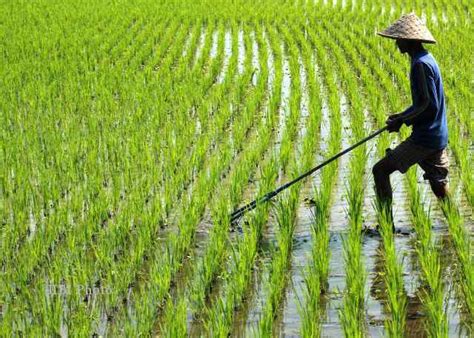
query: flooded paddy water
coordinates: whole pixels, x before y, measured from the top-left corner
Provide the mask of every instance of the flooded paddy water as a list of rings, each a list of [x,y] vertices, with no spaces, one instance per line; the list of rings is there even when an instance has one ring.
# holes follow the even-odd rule
[[[376,55],[392,48],[373,33],[406,10],[404,2],[328,0],[289,2],[229,2],[210,7],[214,0],[193,3],[142,1],[137,6],[93,3],[90,8],[65,0],[62,5],[45,8],[39,4],[9,11],[2,18],[5,25],[5,68],[0,131],[5,141],[0,156],[6,164],[0,184],[0,271],[0,336],[167,336],[308,337],[304,325],[314,319],[322,337],[350,336],[346,318],[362,328],[364,337],[388,336],[387,324],[394,315],[388,269],[397,264],[397,295],[406,300],[404,337],[426,337],[433,322],[426,301],[432,292],[423,254],[435,253],[439,261],[442,301],[436,305],[446,317],[447,337],[472,337],[472,307],[467,296],[474,232],[470,169],[473,149],[469,81],[472,66],[462,58],[469,53],[455,42],[470,39],[469,22],[463,4],[428,4],[417,11],[438,36],[445,34],[433,51],[444,63],[452,127],[460,128],[450,140],[450,189],[458,214],[445,215],[420,169],[416,173],[417,192],[411,189],[412,177],[393,173],[395,227],[404,233],[390,235],[397,257],[389,261],[390,243],[380,236],[350,231],[360,227],[375,228],[378,222],[371,169],[378,159],[377,138],[366,143],[366,154],[346,153],[330,171],[318,171],[298,186],[298,194],[283,193],[272,201],[269,209],[257,208],[235,224],[227,225],[228,212],[285,183],[355,142],[354,135],[369,134],[407,99],[403,82],[409,66],[402,57]],[[356,317],[347,301],[358,302],[361,289],[363,299]],[[350,261],[357,264],[361,277],[354,282]],[[363,44],[344,43],[363,32]],[[33,27],[20,14],[38,18]],[[414,215],[428,215],[422,227]],[[363,125],[354,110],[363,109]],[[391,92],[377,96],[381,86]],[[365,162],[363,166],[354,165],[354,158]],[[53,15],[59,24],[47,25]],[[422,230],[430,222],[429,237]],[[455,34],[444,28],[453,24]]]

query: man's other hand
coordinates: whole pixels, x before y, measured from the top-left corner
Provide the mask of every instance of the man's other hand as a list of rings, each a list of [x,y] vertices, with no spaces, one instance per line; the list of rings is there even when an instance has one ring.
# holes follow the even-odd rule
[[[401,118],[399,114],[393,114],[387,119],[386,124],[388,128],[387,129],[390,133],[393,132],[398,132],[400,129],[403,123],[403,119]]]

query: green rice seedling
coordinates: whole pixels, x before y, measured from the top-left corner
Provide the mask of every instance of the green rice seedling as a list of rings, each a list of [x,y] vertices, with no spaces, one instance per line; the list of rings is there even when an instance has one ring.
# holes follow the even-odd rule
[[[455,250],[457,258],[460,264],[461,278],[461,287],[464,297],[464,301],[469,312],[471,315],[473,312],[473,307],[474,303],[473,299],[474,281],[473,282],[474,275],[472,249],[472,242],[467,234],[458,208],[452,199],[448,199],[441,204],[445,216],[448,224],[449,231]]]
[[[122,3],[80,3],[64,0],[59,7],[41,0],[26,4],[7,2],[1,15],[3,33],[0,74],[4,82],[0,96],[0,245],[0,329],[2,335],[127,335],[151,334],[159,321],[175,335],[187,334],[187,314],[211,315],[204,333],[233,334],[234,316],[250,292],[259,245],[266,228],[270,205],[258,206],[235,241],[225,236],[225,213],[241,204],[242,191],[257,168],[249,164],[263,153],[272,158],[256,165],[263,174],[258,193],[273,190],[278,174],[281,181],[290,176],[289,163],[297,164],[292,170],[299,173],[310,167],[319,136],[316,129],[320,122],[319,79],[330,110],[331,133],[325,153],[334,154],[341,146],[340,92],[344,92],[349,104],[354,138],[362,137],[359,112],[367,106],[378,125],[383,125],[387,111],[400,111],[408,98],[407,77],[408,65],[403,56],[389,52],[394,45],[371,34],[406,10],[402,0],[388,5],[383,2],[271,2],[224,4],[211,0],[200,2],[156,2],[145,0],[138,6]],[[414,9],[422,8],[433,34],[444,38],[433,50],[443,70],[449,115],[450,148],[461,179],[461,199],[472,205],[472,158],[469,146],[473,133],[471,79],[470,47],[473,38],[468,0],[427,3],[416,1]],[[416,228],[416,256],[423,284],[429,292],[421,296],[430,326],[426,333],[443,337],[450,313],[441,313],[444,292],[439,263],[441,254],[430,234],[430,214],[425,212],[419,193],[410,187],[410,206]],[[204,279],[193,278],[189,287],[199,300],[210,295],[208,284],[219,279],[219,293],[208,310],[192,311],[191,294],[167,297],[196,238],[196,227],[207,210],[211,210],[216,226],[205,260]],[[336,164],[321,173],[323,183],[316,194],[317,221],[312,228],[312,239],[323,243],[311,249],[313,275],[306,275],[312,293],[327,286],[329,247],[327,216],[338,169]],[[464,205],[443,206],[457,264],[455,283],[462,290],[460,312],[472,308],[472,257]],[[268,40],[274,60],[274,76],[262,63],[259,71],[247,58],[251,35],[242,34],[244,56],[225,58],[223,39],[229,26],[233,32],[254,30],[259,41]],[[400,333],[403,311],[395,310],[397,294],[402,287],[390,236],[384,235],[385,272],[390,284],[390,330]],[[274,276],[271,294],[285,296],[285,277],[292,244],[285,244],[286,254],[276,259],[280,271]],[[43,290],[58,284],[70,289],[99,287],[110,291],[93,297],[79,292],[45,297]],[[288,113],[281,126],[277,126],[282,98],[282,64],[290,66],[290,95],[283,105]],[[303,299],[305,335],[317,334],[320,322],[310,323],[309,311],[323,313],[314,299]],[[354,229],[360,225],[360,182],[354,182],[348,193]],[[307,73],[309,115],[303,117],[300,112],[306,93],[298,71],[302,64]],[[282,130],[280,152],[270,155],[276,129]],[[380,155],[391,140],[384,134],[377,145]],[[355,237],[348,241],[347,250],[357,251]],[[273,326],[275,309],[269,309],[267,323]],[[273,81],[271,90],[254,79]],[[351,163],[351,170],[361,172],[363,167]],[[241,49],[236,37],[231,48]],[[319,72],[313,70],[313,52]],[[285,229],[280,238],[291,239]],[[229,252],[239,260],[231,262]],[[268,110],[259,109],[268,101]],[[198,266],[193,257],[188,264]],[[363,162],[362,155],[352,153]]]
[[[347,193],[349,204],[349,225],[350,227],[348,235],[343,239],[344,254],[344,258],[346,269],[346,289],[343,298],[343,307],[339,311],[339,316],[344,332],[347,337],[364,336],[365,328],[365,313],[364,309],[365,298],[364,293],[366,274],[361,255],[362,251],[361,234],[361,227],[362,219],[361,208],[362,202],[360,196],[363,196],[363,191],[360,185],[352,184]],[[351,168],[351,175],[361,177],[354,168],[356,165]],[[355,176],[351,182],[358,182]],[[355,160],[350,163],[356,163]]]
[[[171,303],[173,302],[168,302],[164,313],[166,326],[161,328],[162,334],[167,337],[181,337],[186,336],[187,331],[186,324],[186,309],[187,307],[185,301],[181,300],[176,304]]]
[[[387,306],[389,308],[391,317],[385,321],[385,326],[387,334],[391,337],[399,337],[404,336],[406,326],[407,298],[404,289],[403,282],[402,267],[398,260],[392,228],[393,222],[390,210],[385,206],[377,202],[377,217],[380,227],[380,231],[384,249],[383,254],[385,262],[384,267],[384,282],[386,286],[388,302]]]
[[[444,297],[443,293],[444,289],[441,272],[441,266],[439,252],[432,239],[431,232],[431,222],[428,214],[423,209],[421,201],[421,197],[416,184],[416,174],[415,170],[411,170],[408,174],[408,180],[411,202],[412,220],[418,237],[416,248],[424,280],[429,287],[421,296],[423,302],[427,310],[429,323],[426,328],[431,336],[448,336],[448,320],[446,316],[444,305]]]
[[[316,193],[313,217],[313,221],[311,225],[313,243],[311,254],[311,263],[303,272],[305,284],[304,295],[304,302],[300,307],[300,312],[302,319],[302,323],[300,331],[301,335],[305,337],[313,337],[320,336],[321,332],[321,323],[318,319],[320,315],[320,294],[328,291],[328,279],[329,261],[330,257],[329,252],[328,210],[329,202],[329,195],[330,189],[324,189],[330,187],[330,181],[323,178],[320,191]]]
[[[211,233],[208,249],[204,255],[202,264],[197,269],[196,274],[198,277],[198,281],[193,281],[190,286],[191,292],[190,297],[194,300],[195,306],[192,311],[198,311],[204,307],[204,296],[208,293],[212,282],[219,270],[226,252],[227,243],[228,215],[229,212],[226,203],[227,198],[225,197],[227,189],[223,188],[223,196],[217,196],[217,205],[221,211],[219,215],[213,218],[215,225]],[[230,190],[235,192],[236,196],[231,196],[230,199],[238,199],[243,192],[244,183],[248,181],[248,175],[254,167],[254,164],[263,153],[267,147],[271,134],[269,126],[267,122],[273,120],[263,120],[258,135],[263,136],[260,143],[255,142],[258,146],[250,149],[236,168],[235,172],[231,174],[231,180],[230,184],[237,188]],[[258,83],[266,83],[266,78],[262,78]]]
[[[248,123],[251,123],[250,119]],[[247,83],[247,82],[246,81],[246,83]],[[217,179],[217,178],[216,177],[216,179]]]

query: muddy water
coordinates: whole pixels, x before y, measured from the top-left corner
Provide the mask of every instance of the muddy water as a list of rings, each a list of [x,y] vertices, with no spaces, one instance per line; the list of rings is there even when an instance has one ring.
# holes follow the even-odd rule
[[[218,38],[219,38],[217,30],[212,33],[212,41],[210,53],[210,58],[215,58],[217,54],[218,50]]]
[[[323,89],[322,80],[319,68],[314,53],[312,56],[312,62],[315,66],[315,71],[316,81],[319,88],[319,95],[321,102],[321,113],[320,138],[319,142],[320,150],[316,157],[316,162],[320,163],[325,160],[329,142],[330,136],[330,121],[331,121],[329,109],[325,93]],[[320,177],[319,172],[314,175],[314,184],[317,185],[320,183]]]
[[[275,235],[277,226],[274,216],[270,214],[267,226],[264,231],[262,242],[259,248],[259,252],[253,274],[253,282],[251,287],[247,294],[241,307],[235,313],[233,328],[234,335],[239,336],[245,336],[247,332],[258,329],[258,323],[261,311],[261,300],[265,298],[264,294],[265,290],[263,287],[268,279],[268,268],[271,261],[270,256],[270,248],[276,243]],[[268,34],[265,30],[263,30],[265,46],[267,50],[267,64],[269,75],[267,86],[270,91],[265,103],[264,114],[269,114],[268,107],[269,98],[272,94],[271,91],[275,78],[274,57],[271,50]],[[283,132],[284,125],[280,125],[276,133],[275,141],[271,148],[266,155],[267,160],[273,153],[279,149],[278,134]],[[245,200],[249,201],[255,198],[256,189],[258,185],[256,184],[245,191]],[[267,162],[264,159],[263,163]]]
[[[307,130],[308,121],[309,115],[309,100],[307,84],[307,73],[300,54],[298,58],[299,70],[299,74],[301,86],[300,116],[300,119],[298,123],[298,139],[303,140],[306,134]],[[297,147],[298,152],[298,156],[302,156],[302,150],[303,142],[298,142]]]
[[[227,69],[229,64],[229,60],[231,56],[232,52],[232,35],[230,31],[226,31],[224,37],[224,51],[223,68],[220,73],[217,80],[217,83],[222,83],[225,77],[226,72],[227,74]]]
[[[349,166],[351,154],[344,155],[338,161],[339,168],[337,181],[334,190],[333,199],[333,203],[331,207],[329,219],[330,229],[332,231],[347,231],[347,222],[348,218],[346,213],[348,206],[347,202],[345,198],[347,188],[349,173]],[[345,95],[341,93],[340,96],[340,104],[342,128],[342,136],[341,145],[342,149],[347,148],[350,144],[351,133],[349,117],[347,111],[347,104]]]
[[[207,32],[207,28],[204,26],[203,26],[199,39],[198,44],[194,58],[194,65],[195,65],[201,56],[201,55],[206,37]]]
[[[252,84],[255,86],[257,83],[258,76],[260,73],[260,66],[258,44],[255,36],[255,32],[251,30],[250,35],[252,43],[252,66],[254,70],[254,71],[252,79]]]
[[[192,33],[191,33],[187,35],[182,51],[182,57],[184,57],[188,54],[191,41],[193,37]]]
[[[269,73],[268,82],[268,88],[272,88],[273,86],[274,81],[275,77],[274,60],[274,56],[271,49],[270,42],[268,36],[267,30],[263,30],[264,39],[266,46],[268,59],[267,61],[267,65]]]
[[[301,321],[298,307],[304,304],[304,280],[303,269],[310,263],[311,245],[311,227],[312,217],[310,207],[302,202],[299,208],[297,215],[297,226],[293,238],[294,238],[293,249],[290,271],[290,276],[284,300],[281,307],[283,309],[282,314],[278,320],[278,332],[287,336],[295,336],[299,333]],[[307,184],[301,191],[302,197],[311,196],[312,192],[312,188]]]
[[[280,146],[285,128],[286,121],[289,114],[289,100],[291,92],[291,78],[289,66],[289,62],[288,57],[285,52],[284,44],[282,42],[281,47],[283,58],[283,75],[281,89],[281,102],[279,110],[279,123],[276,141],[276,145],[275,150],[278,154]]]
[[[298,310],[298,306],[303,304],[303,275],[302,270],[309,264],[310,256],[310,252],[305,251],[305,243],[310,243],[311,239],[311,223],[312,221],[310,208],[302,202],[298,210],[296,222],[297,224],[293,238],[294,242],[290,270],[290,276],[284,299],[281,308],[282,310],[277,322],[278,328],[278,332],[283,332],[290,335],[297,334],[299,330],[300,322],[300,314]],[[298,140],[297,145],[299,156],[302,156],[302,144],[307,131],[306,124],[307,126],[309,115],[309,96],[307,84],[307,73],[302,60],[300,54],[298,60],[300,72],[301,94],[299,128]],[[301,200],[308,198],[312,198],[313,192],[312,180],[305,180],[305,184],[300,192]]]
[[[244,32],[241,28],[238,33],[238,60],[237,65],[239,74],[242,74],[244,70],[245,56],[246,50],[245,52]]]
[[[350,154],[342,157],[338,160],[338,177],[334,189],[333,198],[333,202],[330,208],[329,219],[329,224],[330,240],[329,249],[331,257],[329,262],[328,293],[323,297],[322,312],[322,336],[342,336],[343,334],[338,315],[338,310],[342,305],[342,293],[346,286],[345,281],[345,272],[343,254],[342,239],[348,227],[348,218],[347,213],[348,205],[345,196],[347,186],[349,171]],[[341,91],[340,95],[340,105],[342,128],[342,134],[341,147],[345,148],[349,145],[351,136],[350,121],[347,109],[348,108],[346,96]]]
[[[271,253],[270,248],[275,246],[276,242],[275,232],[277,227],[276,221],[273,216],[268,223],[268,229],[261,244],[261,252],[258,265],[259,269],[254,272],[257,274],[256,280],[257,282],[252,289],[250,298],[246,300],[246,317],[236,318],[238,319],[236,332],[241,332],[245,335],[250,335],[254,332],[258,332],[258,325],[264,306],[264,301],[268,298],[266,285],[268,284],[269,276],[269,271],[271,264]]]
[[[195,251],[195,257],[189,260],[189,264],[193,264],[202,257],[205,250],[200,248],[206,246],[209,239],[207,224],[211,223],[204,220],[199,226],[204,225],[202,229],[198,230],[197,234],[202,232],[202,236],[196,237],[196,242],[199,246]],[[245,318],[247,317],[250,301],[254,292],[250,290],[244,303],[243,308],[236,312],[235,317],[235,322],[234,327],[239,331],[245,332],[246,328]],[[256,170],[253,177],[249,180],[249,184],[243,195],[243,203],[246,203],[255,198],[255,196],[259,183],[261,171]],[[204,332],[204,328],[201,322],[194,319],[191,311],[188,311],[188,331],[191,336],[199,336]],[[252,61],[253,65],[257,71],[254,76],[255,80],[259,74],[260,66],[258,63],[260,62],[258,55],[259,47],[255,38],[255,33],[251,31],[252,47]],[[208,307],[219,295],[219,289],[226,285],[219,282],[214,285],[212,292],[209,296]],[[263,277],[259,272],[259,266],[263,265],[262,262],[257,262],[257,266],[253,273],[254,283],[251,285],[258,285],[258,278]],[[240,230],[229,233],[229,240],[234,244],[241,234]],[[273,74],[274,79],[273,58],[272,56],[269,62],[269,74]],[[271,152],[267,151],[262,159],[262,163],[268,162]],[[264,111],[269,101],[267,96],[271,95],[271,91],[269,91],[264,103]],[[274,83],[269,81],[269,85]],[[242,51],[245,51],[244,45]],[[244,41],[242,36],[241,41]],[[189,276],[184,279],[189,279]],[[271,54],[269,52],[269,59]]]

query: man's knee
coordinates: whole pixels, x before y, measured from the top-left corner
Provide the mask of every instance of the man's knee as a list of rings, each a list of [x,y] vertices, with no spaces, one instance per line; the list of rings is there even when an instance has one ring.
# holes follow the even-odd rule
[[[372,172],[375,179],[387,177],[396,170],[397,170],[392,163],[385,158],[375,164],[372,169]]]

